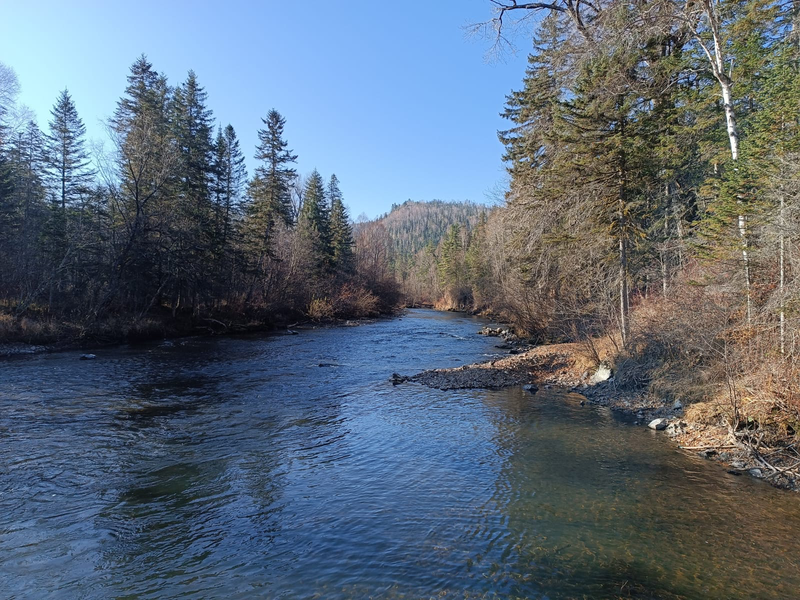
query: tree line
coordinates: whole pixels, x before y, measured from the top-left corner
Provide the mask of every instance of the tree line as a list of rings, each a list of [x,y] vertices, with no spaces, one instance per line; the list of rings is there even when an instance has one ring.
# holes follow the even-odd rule
[[[732,422],[740,418],[743,399],[768,399],[767,407],[789,406],[800,416],[797,362],[800,351],[798,234],[800,230],[800,11],[798,3],[775,0],[723,0],[623,2],[578,2],[558,0],[551,3],[494,2],[495,18],[479,26],[501,46],[511,37],[511,28],[533,23],[533,44],[522,86],[508,96],[502,115],[510,125],[499,133],[510,178],[506,201],[466,236],[454,231],[418,273],[425,276],[438,264],[437,293],[467,301],[473,310],[501,312],[538,341],[575,341],[607,336],[619,347],[619,381],[657,387],[659,394],[702,397],[722,391],[731,399]]]
[[[358,268],[387,239],[374,236],[356,240],[337,176],[324,179],[317,170],[301,178],[294,167],[297,158],[284,137],[285,118],[276,110],[269,110],[259,129],[255,172],[249,178],[235,128],[215,123],[205,91],[192,70],[184,82],[174,87],[142,56],[132,64],[124,93],[106,127],[111,144],[110,151],[89,152],[84,124],[67,89],[58,96],[45,131],[14,104],[19,88],[12,68],[0,65],[0,299],[7,329],[26,321],[68,322],[82,333],[117,335],[161,327],[165,319],[215,329],[251,319],[274,322],[301,317],[361,316],[387,310],[398,301],[386,263],[365,271]]]

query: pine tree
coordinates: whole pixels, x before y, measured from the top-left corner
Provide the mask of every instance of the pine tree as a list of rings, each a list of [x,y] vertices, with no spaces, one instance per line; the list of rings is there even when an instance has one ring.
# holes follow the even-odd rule
[[[86,194],[92,182],[94,174],[85,144],[85,127],[78,114],[69,92],[65,89],[61,93],[51,112],[52,118],[49,124],[49,134],[47,138],[47,163],[48,179],[52,190],[64,215],[68,206],[74,203],[82,195]]]
[[[449,288],[459,288],[464,282],[465,277],[464,266],[464,259],[461,227],[457,224],[452,224],[449,229],[447,235],[443,238],[439,255],[438,267],[439,279],[440,284],[445,291]]]
[[[330,211],[327,201],[323,180],[318,171],[314,170],[308,178],[304,187],[303,200],[298,219],[298,229],[301,235],[308,243],[317,275],[321,274],[330,269],[331,243]]]
[[[286,120],[273,108],[262,121],[267,127],[258,131],[259,143],[254,157],[262,163],[256,169],[254,178],[250,185],[250,195],[252,199],[254,212],[269,220],[280,218],[288,225],[293,222],[291,195],[291,185],[296,176],[296,170],[289,166],[298,159],[288,148],[288,143],[282,138]]]
[[[110,282],[92,310],[95,318],[108,308],[112,300],[124,291],[130,307],[141,313],[160,300],[173,276],[175,265],[169,253],[174,246],[169,235],[176,209],[174,203],[177,174],[180,160],[169,122],[170,90],[165,77],[155,72],[146,57],[141,56],[132,66],[124,96],[120,99],[109,125],[116,151],[119,185],[112,188],[110,217],[114,228],[114,243]],[[173,311],[183,303],[179,290],[172,289]]]
[[[354,242],[352,229],[339,186],[338,179],[334,173],[329,181],[328,190],[328,198],[330,202],[330,242],[332,266],[335,272],[343,274],[351,273],[354,266],[354,255],[353,250]]]
[[[175,242],[175,285],[179,294],[188,299],[195,311],[199,310],[202,295],[207,295],[209,288],[205,273],[213,271],[214,208],[210,190],[213,174],[212,115],[206,106],[207,94],[199,84],[194,72],[190,71],[186,81],[176,89],[172,97],[170,123],[178,154],[177,185],[173,217],[171,221],[171,235]]]
[[[0,279],[6,292],[19,301],[18,312],[23,312],[28,305],[36,300],[44,269],[41,251],[45,228],[49,213],[46,199],[45,172],[45,163],[44,159],[46,140],[35,122],[31,121],[13,137],[9,144],[8,159],[11,177],[9,194],[3,197],[0,207]]]
[[[219,130],[214,146],[214,161],[213,168],[214,180],[213,189],[216,235],[219,247],[223,249],[231,242],[231,236],[234,222],[241,214],[244,187],[247,177],[245,162],[234,128],[229,124],[223,129]]]

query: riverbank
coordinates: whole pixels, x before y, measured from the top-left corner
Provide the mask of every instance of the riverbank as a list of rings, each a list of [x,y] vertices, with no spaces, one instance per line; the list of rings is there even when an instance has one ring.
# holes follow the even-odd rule
[[[558,387],[583,395],[587,403],[608,407],[626,416],[634,425],[647,426],[656,419],[666,419],[665,432],[681,451],[695,452],[708,459],[719,461],[733,475],[748,475],[765,480],[778,488],[800,491],[800,456],[797,451],[795,431],[765,426],[733,430],[726,423],[725,415],[728,408],[724,397],[712,398],[685,406],[681,401],[669,401],[644,391],[624,389],[618,386],[611,370],[598,369],[596,365],[613,359],[614,345],[599,341],[592,344],[569,343],[540,346],[500,359],[448,369],[427,370],[404,379],[442,390],[492,388],[523,385],[534,394],[541,388]]]
[[[370,322],[376,318],[396,316],[397,312],[386,313],[352,314],[334,317],[311,318],[300,313],[269,315],[249,315],[231,312],[195,317],[180,314],[174,317],[167,310],[160,314],[152,314],[142,318],[126,317],[109,318],[90,326],[82,323],[29,317],[14,318],[0,312],[0,358],[6,357],[103,347],[111,347],[122,344],[191,337],[223,336],[256,333],[278,333],[306,327],[349,326]]]

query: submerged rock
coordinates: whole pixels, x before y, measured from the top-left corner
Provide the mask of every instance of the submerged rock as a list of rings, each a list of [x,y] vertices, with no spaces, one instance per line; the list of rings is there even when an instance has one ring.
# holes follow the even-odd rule
[[[402,376],[397,373],[393,373],[390,379],[393,385],[398,385],[398,384],[406,382],[410,380],[410,378],[406,376]]]
[[[649,428],[655,430],[660,431],[666,429],[667,425],[667,419],[662,418],[658,418],[651,421],[648,425]]]

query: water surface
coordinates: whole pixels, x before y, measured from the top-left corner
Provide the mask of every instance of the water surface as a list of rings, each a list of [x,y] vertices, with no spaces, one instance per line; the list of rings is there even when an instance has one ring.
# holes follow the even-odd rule
[[[800,498],[753,479],[729,475],[717,465],[676,451],[665,436],[623,423],[604,409],[580,405],[578,396],[555,392],[431,390],[416,384],[391,385],[390,375],[472,362],[496,353],[495,339],[474,335],[484,322],[470,317],[415,310],[403,318],[352,328],[303,331],[300,335],[187,340],[98,351],[96,361],[79,361],[77,352],[0,362],[0,597],[7,598],[550,598],[797,598],[800,584]]]

